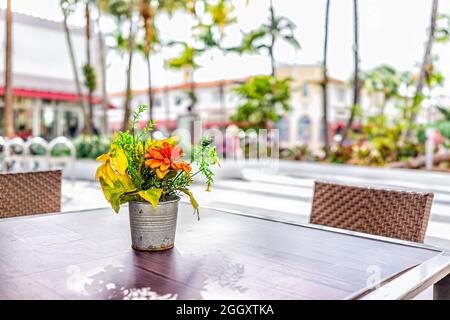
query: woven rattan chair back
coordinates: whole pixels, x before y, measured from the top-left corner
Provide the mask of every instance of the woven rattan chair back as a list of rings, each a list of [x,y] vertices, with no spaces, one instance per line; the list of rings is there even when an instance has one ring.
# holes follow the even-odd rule
[[[61,170],[53,170],[49,171],[24,172],[20,173],[0,173],[0,218],[56,212],[61,211]]]
[[[311,216],[310,223],[345,229],[354,231],[423,243],[427,227],[434,193],[422,193],[369,188],[320,182],[315,182]]]

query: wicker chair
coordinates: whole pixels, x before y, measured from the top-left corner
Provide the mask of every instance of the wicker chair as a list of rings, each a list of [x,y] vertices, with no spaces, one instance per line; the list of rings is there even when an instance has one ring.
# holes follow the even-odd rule
[[[0,218],[56,212],[61,211],[61,170],[53,170],[49,171],[24,172],[20,173],[0,173]]]
[[[315,182],[311,216],[310,223],[351,230],[366,233],[416,242],[423,242],[427,227],[434,193],[423,193],[378,189],[335,184],[320,182]]]

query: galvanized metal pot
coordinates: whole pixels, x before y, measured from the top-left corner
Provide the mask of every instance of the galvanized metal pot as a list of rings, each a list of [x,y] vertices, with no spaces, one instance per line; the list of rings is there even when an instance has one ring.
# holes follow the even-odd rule
[[[132,248],[137,250],[148,251],[157,251],[169,249],[173,247],[175,237],[177,221],[178,206],[180,198],[175,196],[173,199],[159,203],[155,210],[150,203],[133,201],[129,202],[129,212],[132,243]]]

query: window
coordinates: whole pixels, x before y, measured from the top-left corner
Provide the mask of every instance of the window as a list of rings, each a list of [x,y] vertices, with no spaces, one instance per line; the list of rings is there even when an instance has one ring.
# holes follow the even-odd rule
[[[309,85],[306,83],[304,83],[302,87],[302,93],[303,97],[307,97],[309,94]]]
[[[299,118],[298,122],[297,135],[298,141],[304,144],[308,143],[311,137],[311,121],[309,117],[307,116],[303,116]]]
[[[161,105],[161,99],[158,97],[157,96],[154,100],[154,106],[156,107],[160,107]]]
[[[340,102],[344,102],[345,100],[345,92],[344,88],[339,87],[336,89],[337,95],[336,93],[337,97],[337,101]]]
[[[212,97],[212,101],[215,102],[219,102],[221,99],[220,89],[217,89],[213,91]]]
[[[176,106],[180,106],[182,102],[182,97],[180,96],[176,96],[175,99],[175,104]]]
[[[279,138],[281,142],[288,142],[289,140],[289,124],[287,119],[285,118],[287,117],[283,117],[280,119],[281,120],[277,122],[276,127],[279,131]]]

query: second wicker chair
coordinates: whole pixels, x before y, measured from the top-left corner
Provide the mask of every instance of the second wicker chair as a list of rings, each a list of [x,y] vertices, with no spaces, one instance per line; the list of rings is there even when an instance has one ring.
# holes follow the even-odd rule
[[[416,242],[423,242],[425,237],[434,193],[422,193],[380,189],[319,182],[315,182],[314,193],[310,223],[317,224],[344,229]]]
[[[19,173],[0,173],[0,218],[4,218],[29,215],[35,214],[52,213],[61,211],[61,184],[62,174],[61,170],[51,170],[49,171],[21,172]]]

